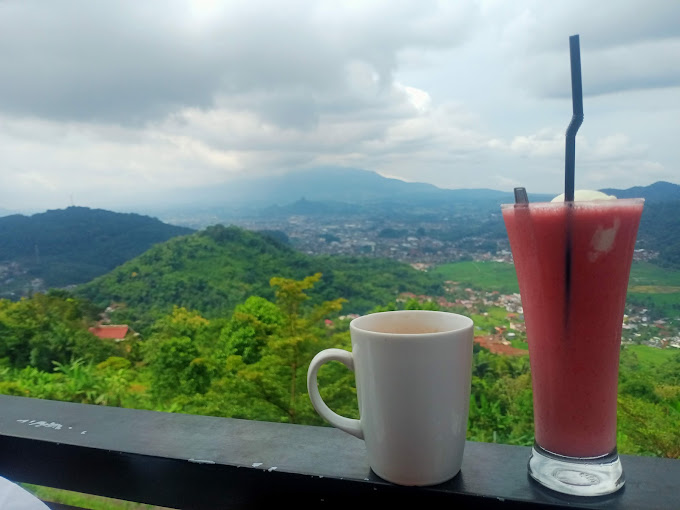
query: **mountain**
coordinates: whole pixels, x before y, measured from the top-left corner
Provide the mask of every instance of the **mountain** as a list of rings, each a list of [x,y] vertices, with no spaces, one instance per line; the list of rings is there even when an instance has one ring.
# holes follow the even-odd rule
[[[663,181],[659,181],[647,186],[638,186],[626,189],[616,189],[610,188],[599,190],[605,193],[616,196],[618,198],[643,198],[648,202],[663,202],[667,201],[680,200],[680,185]]]
[[[311,201],[304,198],[299,199],[301,200],[282,206],[274,205],[263,208],[258,215],[264,217],[278,217],[303,215],[326,216],[331,216],[340,215],[344,216],[365,214],[368,212],[364,206],[360,204],[355,204],[333,201]]]
[[[9,210],[2,208],[0,208],[0,217],[8,216],[10,215],[17,214],[16,211]]]
[[[647,199],[642,213],[638,235],[638,246],[659,254],[654,261],[657,265],[669,268],[680,269],[680,216],[677,212],[680,207],[680,200],[667,200],[653,201],[656,199]]]
[[[468,218],[464,221],[474,221],[498,212],[500,204],[514,202],[513,190],[502,191],[490,189],[444,189],[427,183],[407,182],[382,176],[375,172],[355,168],[333,167],[321,167],[261,178],[243,178],[209,189],[185,190],[180,202],[168,196],[169,203],[177,204],[167,211],[155,210],[151,211],[169,223],[187,225],[198,229],[218,223],[244,224],[248,219],[257,222],[284,221],[292,216],[304,216],[312,218],[355,218],[361,216],[372,219],[428,222],[443,218]],[[680,185],[664,182],[658,182],[648,186],[631,188],[626,190],[606,189],[602,191],[621,197],[644,197],[649,202],[680,199]],[[554,195],[529,192],[530,202],[549,201]]]
[[[355,168],[335,167],[322,167],[311,169],[301,170],[284,174],[257,178],[240,178],[220,186],[183,192],[185,203],[196,202],[212,206],[218,205],[232,207],[261,207],[271,205],[285,205],[303,199],[314,201],[330,201],[354,204],[362,204],[406,199],[415,200],[438,198],[442,200],[454,198],[474,200],[505,197],[508,193],[491,190],[447,190],[427,183],[407,182],[397,179],[384,177],[375,172]]]
[[[254,295],[274,300],[274,293],[269,284],[271,277],[302,279],[319,272],[323,275],[321,281],[315,285],[311,304],[343,297],[349,301],[342,307],[345,312],[365,313],[377,305],[385,305],[394,301],[399,292],[409,291],[420,294],[440,294],[442,283],[434,275],[413,269],[410,265],[392,260],[366,257],[331,256],[310,256],[294,250],[269,236],[232,226],[216,225],[190,235],[175,238],[154,246],[147,251],[104,275],[75,289],[76,294],[104,307],[113,303],[124,305],[120,313],[140,327],[150,323],[154,316],[169,313],[174,305],[200,311],[207,318],[228,317],[234,307]]]
[[[376,218],[432,215],[483,214],[498,210],[500,204],[514,200],[512,190],[500,191],[489,189],[444,189],[427,183],[407,182],[382,176],[375,172],[355,168],[323,167],[258,178],[243,178],[206,189],[183,190],[181,197],[167,196],[165,203],[174,204],[168,209],[150,208],[145,212],[161,217],[167,222],[201,228],[220,222],[225,223],[237,222],[244,219],[280,219],[295,215],[356,215],[360,213]],[[553,196],[530,194],[531,201],[547,200]]]
[[[46,287],[57,287],[86,282],[110,270],[133,257],[142,253],[156,243],[165,241],[173,237],[192,233],[191,229],[166,224],[155,218],[135,214],[114,212],[82,207],[70,207],[62,210],[52,210],[30,216],[12,215],[0,218],[0,263],[13,263],[15,270],[13,276],[0,281],[0,290],[6,291],[9,286],[17,287],[35,278],[42,279]]]
[[[320,167],[311,169],[298,170],[279,175],[251,178],[238,178],[222,185],[182,191],[184,204],[199,202],[211,206],[245,207],[250,206],[261,207],[271,205],[284,205],[303,199],[314,201],[331,201],[358,204],[372,203],[400,199],[415,199],[427,197],[457,197],[467,200],[507,197],[510,193],[487,189],[463,189],[453,190],[440,188],[432,184],[417,182],[408,182],[397,179],[385,177],[375,172],[356,168],[336,167]]]
[[[638,186],[626,189],[606,189],[602,191],[620,198],[644,198],[645,202],[638,234],[638,246],[642,247],[649,251],[657,253],[657,258],[653,261],[662,267],[680,269],[680,216],[677,211],[680,207],[680,185],[662,181],[643,187]]]
[[[220,207],[255,210],[274,205],[283,206],[303,200],[314,202],[327,202],[369,205],[385,203],[436,204],[441,205],[449,203],[472,204],[497,204],[514,200],[513,189],[502,191],[484,188],[474,189],[448,189],[421,182],[408,182],[383,176],[375,172],[357,168],[337,167],[319,167],[265,177],[236,179],[228,183],[208,188],[182,191],[184,204],[200,203],[205,207]],[[601,190],[622,198],[641,197],[656,201],[663,200],[680,199],[680,185],[664,182],[657,182],[648,186],[625,189],[609,189]],[[553,194],[529,193],[530,201],[552,200]]]

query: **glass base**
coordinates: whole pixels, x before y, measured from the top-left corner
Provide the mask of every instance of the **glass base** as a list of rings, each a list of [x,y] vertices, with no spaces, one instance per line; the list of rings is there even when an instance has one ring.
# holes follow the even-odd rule
[[[608,455],[592,458],[575,458],[558,455],[545,450],[538,445],[534,444],[528,466],[529,473],[532,478],[545,487],[564,494],[579,496],[600,496],[610,494],[618,490],[624,485],[625,479],[621,463],[616,449]]]

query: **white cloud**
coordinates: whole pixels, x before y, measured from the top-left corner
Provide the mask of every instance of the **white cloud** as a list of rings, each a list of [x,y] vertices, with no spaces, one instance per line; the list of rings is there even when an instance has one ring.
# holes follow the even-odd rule
[[[147,194],[220,183],[239,175],[260,175],[325,164],[361,167],[406,180],[430,182],[445,187],[509,189],[520,184],[538,192],[561,191],[565,129],[571,114],[568,35],[580,33],[586,118],[577,138],[577,183],[583,187],[623,187],[676,179],[679,158],[680,72],[672,63],[680,60],[680,4],[655,0],[518,2],[487,0],[455,2],[359,1],[301,1],[281,2],[127,1],[105,3],[69,0],[58,3],[10,0],[0,5],[0,207],[64,206],[74,192],[84,205],[113,204],[142,199]]]

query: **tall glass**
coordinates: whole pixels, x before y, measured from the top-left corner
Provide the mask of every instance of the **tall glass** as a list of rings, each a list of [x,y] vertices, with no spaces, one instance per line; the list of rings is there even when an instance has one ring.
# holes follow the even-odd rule
[[[501,206],[517,274],[524,314],[531,366],[534,406],[535,441],[528,467],[530,475],[542,485],[563,493],[588,496],[610,494],[624,485],[624,475],[616,448],[617,383],[622,325],[629,276],[644,199],[619,199],[598,201],[510,204]]]

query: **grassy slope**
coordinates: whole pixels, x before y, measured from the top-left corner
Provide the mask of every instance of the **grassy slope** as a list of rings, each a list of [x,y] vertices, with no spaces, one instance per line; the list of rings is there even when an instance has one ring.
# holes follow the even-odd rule
[[[626,349],[635,353],[642,366],[645,368],[653,369],[667,361],[676,354],[677,350],[672,348],[662,349],[657,348],[644,345],[626,345]]]
[[[510,293],[519,292],[514,265],[500,262],[465,262],[446,264],[434,268],[431,272],[445,280],[453,280],[477,289],[490,291],[496,290],[502,293]],[[629,288],[629,294],[636,295],[646,295],[659,302],[672,303],[680,303],[680,271],[662,268],[647,262],[635,262],[632,267]]]
[[[680,287],[680,270],[665,269],[648,262],[635,262],[631,271],[630,286],[632,287],[641,286]]]
[[[514,266],[510,264],[498,262],[464,262],[445,264],[434,268],[431,273],[440,277],[444,280],[449,280],[456,281],[464,285],[483,290],[491,291],[496,290],[502,293],[515,293],[519,292]]]

